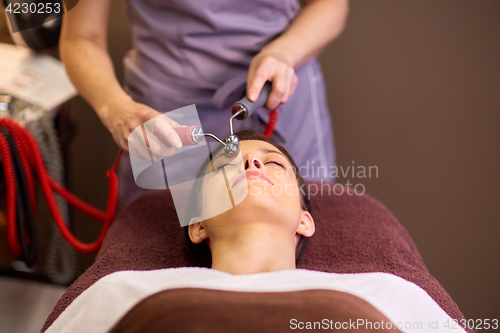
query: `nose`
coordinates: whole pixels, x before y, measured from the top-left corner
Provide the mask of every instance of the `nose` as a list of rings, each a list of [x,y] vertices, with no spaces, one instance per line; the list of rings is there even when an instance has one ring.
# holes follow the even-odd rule
[[[263,163],[257,155],[253,154],[248,154],[248,155],[245,162],[245,170],[251,170],[253,169],[260,170],[264,167]]]

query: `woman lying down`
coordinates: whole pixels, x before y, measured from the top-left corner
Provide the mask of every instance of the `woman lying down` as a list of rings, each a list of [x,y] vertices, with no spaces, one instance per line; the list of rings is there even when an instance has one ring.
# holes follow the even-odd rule
[[[286,332],[298,330],[335,330],[363,332],[448,332],[465,332],[459,327],[452,328],[450,316],[419,286],[400,277],[387,273],[338,274],[299,269],[295,267],[306,249],[307,241],[316,231],[307,193],[299,190],[304,183],[293,160],[283,148],[272,144],[255,131],[238,132],[248,192],[244,200],[231,209],[200,222],[193,219],[185,229],[188,245],[201,267],[187,267],[142,271],[121,271],[104,276],[77,297],[45,332]],[[215,152],[212,163],[208,163],[202,168],[220,167],[214,163],[221,152]],[[272,191],[273,187],[290,188],[292,185],[295,191]],[[219,199],[215,192],[204,200],[215,202]]]

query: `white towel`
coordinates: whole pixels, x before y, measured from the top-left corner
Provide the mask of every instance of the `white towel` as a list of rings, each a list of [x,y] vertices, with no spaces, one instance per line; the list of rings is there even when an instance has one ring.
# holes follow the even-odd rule
[[[338,274],[298,269],[245,275],[235,275],[211,269],[194,267],[185,267],[147,271],[122,271],[113,273],[100,279],[76,298],[46,331],[47,333],[66,332],[76,333],[81,332],[106,332],[124,315],[141,300],[162,290],[180,288],[200,288],[246,292],[281,292],[314,289],[327,289],[350,293],[363,299],[375,307],[403,332],[466,332],[459,327],[452,330],[454,322],[425,291],[416,285],[392,274],[384,273],[372,273]]]

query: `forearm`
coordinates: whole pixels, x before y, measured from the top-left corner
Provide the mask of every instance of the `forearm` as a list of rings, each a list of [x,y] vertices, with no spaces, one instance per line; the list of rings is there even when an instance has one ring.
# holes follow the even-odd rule
[[[131,99],[123,90],[116,77],[111,59],[107,51],[91,40],[83,38],[78,38],[71,40],[62,40],[60,48],[60,53],[69,77],[81,96],[91,105],[102,120],[106,119],[106,113],[111,105],[127,101]]]
[[[264,49],[273,50],[280,53],[280,55],[285,57],[290,65],[295,68],[313,57],[318,55],[327,44],[340,35],[345,25],[348,12],[348,0],[314,0],[307,3],[295,20],[283,34],[267,45]]]
[[[107,49],[107,26],[111,0],[86,0],[80,2],[70,11],[65,14],[63,18],[60,41],[60,54],[69,77],[81,96],[88,101],[107,127],[109,109],[131,99],[123,90],[115,75],[113,64]]]

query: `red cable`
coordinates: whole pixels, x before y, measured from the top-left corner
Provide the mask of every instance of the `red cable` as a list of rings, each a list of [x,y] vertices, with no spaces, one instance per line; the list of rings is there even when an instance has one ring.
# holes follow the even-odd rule
[[[27,132],[23,132],[29,143],[35,159],[35,165],[42,187],[44,194],[49,205],[49,208],[55,221],[63,236],[74,248],[83,253],[91,253],[95,252],[100,248],[106,232],[114,216],[114,212],[105,215],[103,229],[97,240],[93,243],[87,244],[80,241],[73,235],[63,220],[57,208],[57,205],[51,190],[50,181],[44,167],[43,160],[40,153],[36,148],[36,143],[32,137]],[[80,200],[75,197],[79,201],[75,202],[70,202],[74,207],[86,213],[88,213]],[[113,185],[117,186],[117,184],[113,184],[113,179],[108,172],[108,176],[110,185],[110,196],[117,191],[113,190]],[[64,192],[58,193],[66,199],[70,197]],[[111,196],[108,201],[108,207],[110,207],[109,202],[113,200]],[[117,197],[115,197],[113,201],[116,201]]]
[[[33,175],[30,170],[29,165],[28,157],[26,156],[26,152],[22,149],[20,149],[18,142],[17,143],[15,139],[14,142],[18,150],[21,161],[22,167],[23,167],[26,178],[28,190],[28,195],[33,214],[35,214],[36,210],[36,195],[35,191]]]
[[[274,108],[269,114],[269,120],[264,130],[263,135],[268,139],[270,138],[274,131],[277,123],[278,121],[278,115],[279,115],[277,111],[278,107]]]
[[[4,166],[4,174],[6,185],[6,214],[7,226],[8,244],[11,251],[14,255],[19,256],[21,252],[17,237],[16,222],[16,186],[10,149],[4,134],[0,134],[0,149]]]
[[[100,210],[84,202],[54,180],[49,177],[49,180],[51,189],[65,199],[71,206],[78,207],[84,214],[97,220],[104,221],[106,214]]]
[[[100,210],[95,208],[78,198],[58,183],[49,177],[49,180],[51,189],[67,200],[70,205],[76,207],[85,214],[95,219],[104,221],[105,217],[105,213]],[[32,166],[36,164],[35,160],[35,156],[38,155],[41,157],[38,147],[36,143],[29,132],[18,125],[8,127],[13,130],[16,143],[23,155],[27,155],[28,163]],[[33,148],[29,143],[31,138],[34,144]],[[46,173],[45,166],[44,166],[42,171]],[[23,167],[26,162],[23,159]],[[32,153],[33,150],[36,153]],[[114,170],[116,170],[115,166]],[[42,162],[43,164],[43,157]]]
[[[10,119],[0,119],[0,126],[6,126],[12,134],[22,158],[23,167],[26,173],[30,175],[33,186],[33,179],[31,173],[31,169],[36,171],[45,197],[52,215],[58,228],[65,239],[77,250],[84,253],[93,253],[98,251],[102,243],[108,229],[114,221],[117,203],[118,191],[118,182],[116,174],[116,170],[118,163],[123,151],[119,153],[112,169],[108,170],[107,175],[110,186],[106,212],[96,209],[75,196],[55,181],[48,175],[41,155],[36,142],[28,131]],[[54,196],[53,191],[62,196],[67,202],[87,215],[104,222],[104,226],[97,240],[90,244],[81,242],[73,235],[64,221],[58,209]],[[9,245],[12,253],[19,255],[20,251],[19,245],[17,242],[15,222],[16,217],[15,213],[16,197],[15,180],[12,165],[12,160],[8,145],[3,135],[0,135],[0,149],[2,154],[4,166],[4,171],[7,187],[7,218]],[[30,192],[30,200],[33,199]]]

